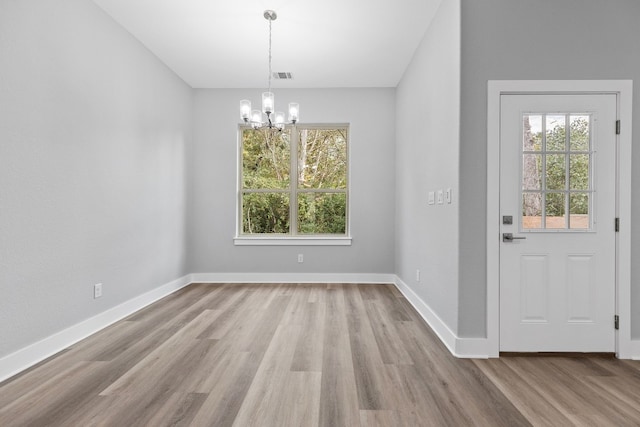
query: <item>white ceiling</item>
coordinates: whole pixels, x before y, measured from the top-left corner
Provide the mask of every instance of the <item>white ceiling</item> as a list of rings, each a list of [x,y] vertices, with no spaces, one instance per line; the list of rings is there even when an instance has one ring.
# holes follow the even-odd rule
[[[275,10],[279,17],[272,24],[272,57],[273,71],[287,71],[293,74],[293,80],[275,82],[273,86],[279,88],[358,87],[394,87],[398,84],[441,0],[168,0],[93,0],[190,85],[195,88],[253,88],[266,86],[268,75],[268,21],[262,16],[265,9]]]

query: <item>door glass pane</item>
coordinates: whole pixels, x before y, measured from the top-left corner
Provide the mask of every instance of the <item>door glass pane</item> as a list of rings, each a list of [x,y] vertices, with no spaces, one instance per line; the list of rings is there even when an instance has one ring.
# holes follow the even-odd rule
[[[298,195],[298,233],[303,234],[346,234],[346,193],[315,193],[303,193]]]
[[[523,154],[522,189],[525,190],[540,190],[542,187],[542,155],[538,154]]]
[[[546,189],[551,190],[566,190],[566,170],[565,155],[554,154],[546,156]]]
[[[267,233],[289,233],[289,197],[288,193],[243,193],[242,198],[242,232],[246,234]]]
[[[570,157],[570,190],[587,190],[590,188],[589,183],[589,154],[572,154]]]
[[[562,229],[567,228],[566,224],[565,209],[565,193],[547,193],[545,196],[545,206],[546,210],[545,225],[545,229]]]
[[[523,229],[538,229],[542,227],[542,193],[524,193],[523,196],[522,225]]]
[[[543,115],[525,114],[523,117],[523,152],[540,151],[542,150],[542,125]]]
[[[565,129],[566,115],[546,115],[546,151],[566,151],[566,134]]]
[[[570,151],[589,151],[590,149],[589,143],[590,127],[589,128],[590,119],[590,115],[570,115]]]
[[[570,229],[590,229],[589,210],[589,193],[572,193],[570,196]]]

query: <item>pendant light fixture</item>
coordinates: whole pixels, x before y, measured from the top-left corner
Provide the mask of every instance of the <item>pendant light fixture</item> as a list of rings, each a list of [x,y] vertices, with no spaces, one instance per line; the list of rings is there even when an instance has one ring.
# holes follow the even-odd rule
[[[251,125],[254,129],[265,128],[282,130],[285,125],[285,115],[283,112],[275,111],[275,99],[274,94],[271,90],[272,69],[271,65],[272,59],[272,55],[271,51],[272,45],[271,39],[272,31],[272,23],[277,17],[276,11],[271,10],[266,10],[263,15],[269,22],[269,65],[268,88],[267,92],[262,92],[262,110],[252,110],[251,101],[246,99],[240,101],[240,112],[242,121]],[[293,102],[289,104],[289,114],[288,119],[289,123],[294,124],[299,120],[299,104]]]

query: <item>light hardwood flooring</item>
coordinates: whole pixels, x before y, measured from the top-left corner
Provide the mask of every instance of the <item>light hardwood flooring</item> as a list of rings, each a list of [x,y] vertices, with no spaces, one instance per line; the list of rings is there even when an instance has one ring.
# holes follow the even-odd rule
[[[489,360],[454,359],[393,285],[282,284],[278,285],[229,284],[223,285],[192,285],[115,324],[0,385],[0,426],[311,426],[560,426],[583,425],[640,426],[640,363],[601,357],[507,357]]]

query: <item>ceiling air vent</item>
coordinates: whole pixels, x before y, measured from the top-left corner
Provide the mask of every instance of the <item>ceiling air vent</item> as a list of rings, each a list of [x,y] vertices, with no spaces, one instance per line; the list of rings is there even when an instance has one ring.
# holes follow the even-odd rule
[[[286,80],[293,79],[292,74],[289,72],[273,72],[273,78],[276,79],[282,79]]]

